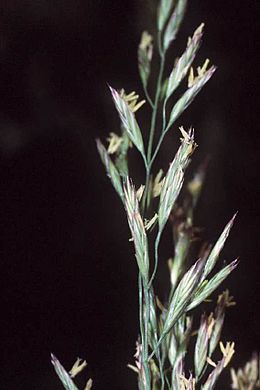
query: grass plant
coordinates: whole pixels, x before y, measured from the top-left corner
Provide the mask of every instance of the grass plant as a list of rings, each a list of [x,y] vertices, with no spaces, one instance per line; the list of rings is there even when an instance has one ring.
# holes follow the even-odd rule
[[[235,303],[227,290],[219,294],[214,311],[202,313],[197,327],[195,308],[209,299],[211,295],[232,272],[237,267],[237,259],[223,266],[216,265],[234,222],[235,216],[228,222],[213,245],[202,244],[199,255],[190,263],[190,251],[196,231],[194,213],[201,191],[205,176],[205,164],[200,166],[189,181],[184,179],[191,160],[191,158],[197,147],[194,129],[176,128],[176,121],[189,106],[217,69],[206,58],[201,66],[194,68],[193,64],[203,38],[204,23],[200,25],[188,39],[186,47],[172,65],[170,73],[165,75],[165,66],[168,49],[177,36],[184,16],[187,4],[187,0],[160,0],[157,15],[157,36],[153,37],[148,31],[143,32],[138,49],[138,66],[145,99],[140,100],[138,94],[109,87],[114,104],[120,120],[120,130],[118,134],[110,133],[107,146],[97,139],[97,149],[108,176],[125,210],[131,234],[131,243],[134,249],[138,275],[139,317],[139,333],[136,343],[135,361],[127,366],[137,374],[138,390],[160,390],[169,389],[192,390],[196,389],[211,390],[215,388],[219,377],[234,355],[234,342],[221,342],[221,335],[226,309]],[[161,302],[155,289],[155,278],[158,278],[158,263],[166,263],[160,252],[161,240],[166,229],[172,229],[174,240],[174,252],[168,262],[170,288],[168,292],[168,300]],[[181,135],[179,147],[166,172],[154,172],[154,164],[167,134],[173,131]],[[52,363],[65,388],[69,390],[78,390],[72,378],[85,367],[86,363],[78,360],[68,374],[54,355],[52,355]],[[142,186],[136,187],[134,173],[130,172],[128,162],[132,153],[131,148],[136,148],[143,161],[145,175]],[[254,357],[248,370],[232,371],[233,389],[247,389],[250,387],[239,387],[239,383],[247,383],[256,363]],[[138,111],[143,109],[145,102],[151,113],[149,130],[141,128],[138,121]],[[155,91],[150,91],[149,82],[152,76],[152,63],[156,53],[160,63]],[[173,100],[178,87],[186,84],[186,89],[180,98]],[[191,356],[192,366],[186,364],[187,353]],[[84,390],[90,389],[93,381],[89,379]],[[215,355],[217,349],[222,356],[217,362]]]

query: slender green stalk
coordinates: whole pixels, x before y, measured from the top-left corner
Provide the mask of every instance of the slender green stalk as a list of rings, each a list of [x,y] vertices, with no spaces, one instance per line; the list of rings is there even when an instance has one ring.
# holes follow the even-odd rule
[[[149,169],[151,169],[156,157],[157,157],[157,155],[159,151],[164,138],[170,127],[169,124],[162,132],[159,139],[154,152],[152,157],[148,164]]]
[[[148,346],[148,333],[150,313],[150,305],[149,290],[148,286],[145,281],[144,283],[143,281],[144,294],[145,302],[145,314],[144,323],[145,321],[144,328],[144,334],[143,355],[143,362],[145,374],[146,388],[146,390],[150,390],[151,388],[151,376],[149,364],[148,353],[149,355]]]
[[[158,79],[157,83],[155,99],[152,116],[150,129],[148,145],[147,154],[147,158],[148,166],[151,158],[153,142],[155,130],[157,114],[158,114],[158,105],[160,96],[162,79],[165,61],[165,56],[163,53],[160,58],[161,58],[160,63],[160,67]]]
[[[146,313],[144,318],[143,299],[143,289],[144,289],[141,272],[139,272],[138,280],[139,294],[139,318],[140,324],[141,340],[141,344],[143,348],[142,355],[142,359],[144,370],[146,382],[146,384],[144,387],[145,390],[149,390],[150,388],[150,380],[151,382],[150,376],[149,363],[147,358],[148,352],[148,328],[149,318],[146,322],[147,311],[147,307],[146,309]],[[146,306],[146,301],[147,297],[145,292],[145,308]]]
[[[150,96],[146,85],[143,85],[143,90],[144,88],[145,95],[149,104],[150,104],[151,108],[154,109],[154,102],[153,102],[151,97]]]
[[[164,99],[163,108],[163,123],[162,128],[162,132],[163,134],[166,128],[166,112],[167,98]]]
[[[145,186],[144,193],[142,199],[142,208],[143,214],[144,216],[147,208],[147,203],[149,188],[150,176],[150,172],[151,172],[148,162],[145,168],[146,168],[146,173]]]
[[[144,332],[143,315],[143,295],[142,278],[140,271],[138,274],[138,282],[139,300],[139,324],[141,336],[141,340],[142,346],[144,343]]]
[[[159,231],[156,238],[155,243],[155,247],[154,251],[155,255],[155,260],[154,269],[151,277],[149,282],[149,286],[151,286],[155,277],[157,271],[158,265],[159,251],[159,247],[161,235],[161,232]]]
[[[162,362],[160,358],[159,363],[160,376],[161,382],[161,390],[164,390],[165,386],[165,378]]]
[[[156,122],[158,111],[158,107],[160,96],[162,84],[162,80],[164,68],[165,60],[165,54],[162,50],[161,43],[161,34],[162,33],[158,32],[158,45],[160,56],[160,66],[159,73],[157,81],[156,92],[154,102],[152,106],[153,109],[150,128],[148,144],[146,160],[146,172],[145,191],[143,199],[143,210],[145,210],[147,205],[148,188],[149,186],[151,168],[150,161],[152,153],[154,135],[155,133]]]

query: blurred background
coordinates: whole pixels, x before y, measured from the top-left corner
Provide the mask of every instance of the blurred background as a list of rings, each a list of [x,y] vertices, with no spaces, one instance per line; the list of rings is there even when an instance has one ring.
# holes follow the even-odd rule
[[[143,29],[153,32],[155,14],[152,1],[76,0],[49,1],[45,0],[0,0],[0,7],[0,123],[2,240],[1,251],[1,389],[62,389],[50,363],[50,352],[54,353],[68,369],[79,355],[89,362],[87,370],[77,381],[82,386],[90,375],[94,380],[94,389],[136,389],[135,374],[125,367],[133,358],[138,327],[137,296],[137,272],[124,211],[105,174],[96,151],[95,138],[105,140],[109,132],[119,130],[119,121],[106,84],[143,94],[137,71],[136,50]],[[197,225],[205,228],[204,238],[213,242],[235,211],[239,212],[235,225],[220,260],[229,262],[239,256],[239,267],[226,282],[238,305],[228,311],[223,340],[235,340],[237,352],[232,362],[235,367],[244,364],[259,347],[259,187],[259,118],[257,111],[259,96],[259,4],[257,0],[242,1],[238,4],[231,0],[218,2],[198,0],[190,2],[178,39],[172,46],[168,55],[169,71],[175,57],[184,50],[187,38],[202,21],[206,23],[204,41],[195,65],[200,65],[207,56],[219,68],[213,78],[178,122],[164,144],[159,163],[166,169],[175,152],[179,141],[178,125],[194,126],[199,146],[191,170],[209,154],[210,160],[206,181],[196,216]],[[132,167],[139,181],[142,176],[141,163],[133,153]],[[167,281],[162,279],[157,283],[163,301]],[[230,380],[227,372],[218,388],[228,389]],[[140,118],[144,129],[149,111],[148,104]],[[156,72],[156,60],[153,67]]]

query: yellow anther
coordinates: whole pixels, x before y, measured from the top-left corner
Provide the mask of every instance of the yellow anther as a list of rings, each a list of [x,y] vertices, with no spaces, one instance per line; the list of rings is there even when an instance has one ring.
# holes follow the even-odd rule
[[[188,80],[188,88],[192,87],[195,84],[206,74],[209,63],[210,62],[209,59],[206,59],[203,64],[203,65],[198,67],[197,70],[197,76],[194,76],[194,71],[192,66],[190,69]]]
[[[119,148],[123,140],[123,138],[118,136],[118,135],[112,132],[111,132],[108,137],[107,140],[109,143],[109,145],[107,151],[110,154],[114,154]]]
[[[235,343],[233,341],[232,343],[228,342],[226,343],[226,347],[224,347],[224,345],[221,341],[220,343],[220,348],[224,358],[224,367],[226,367],[229,363],[233,356],[235,352],[234,347]]]
[[[76,362],[74,364],[69,372],[69,373],[71,377],[72,378],[73,378],[87,366],[87,364],[85,360],[83,362],[82,359],[78,358],[77,358]]]
[[[130,110],[134,113],[145,103],[145,99],[139,102],[138,103],[139,95],[137,95],[135,91],[130,92],[132,93],[126,94],[123,88],[120,92],[120,96],[127,104]]]

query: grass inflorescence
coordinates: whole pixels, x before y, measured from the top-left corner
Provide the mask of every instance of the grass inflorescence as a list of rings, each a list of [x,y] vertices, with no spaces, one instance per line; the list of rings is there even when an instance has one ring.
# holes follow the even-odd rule
[[[176,129],[175,122],[189,106],[217,69],[206,58],[202,65],[194,69],[193,63],[202,42],[204,23],[200,24],[187,40],[187,45],[183,52],[173,63],[169,74],[165,74],[165,67],[167,52],[171,44],[176,38],[184,16],[187,4],[187,0],[160,0],[157,15],[157,36],[153,37],[149,32],[143,31],[138,49],[138,68],[145,98],[151,112],[149,129],[142,129],[138,122],[138,111],[143,109],[145,101],[134,92],[126,93],[124,89],[118,90],[109,85],[113,101],[120,120],[120,130],[118,134],[110,133],[107,146],[97,139],[97,149],[108,176],[125,210],[131,234],[131,239],[134,249],[138,274],[139,320],[139,333],[136,344],[135,362],[127,365],[137,374],[138,390],[158,390],[170,389],[191,390],[195,389],[210,390],[214,388],[221,373],[229,363],[234,353],[234,342],[221,342],[221,335],[226,309],[235,304],[227,289],[218,295],[214,311],[202,314],[199,322],[193,310],[208,299],[237,266],[237,259],[223,266],[216,266],[235,219],[235,214],[223,229],[214,245],[203,244],[197,258],[190,265],[188,258],[196,230],[194,223],[194,213],[202,188],[205,176],[205,164],[200,165],[190,181],[184,179],[193,154],[197,148],[194,128],[186,130],[180,126],[180,146],[169,165],[167,172],[154,172],[154,164],[166,135]],[[158,263],[166,263],[160,252],[161,240],[166,228],[172,228],[174,240],[174,253],[168,261],[170,291],[168,291],[168,300],[161,302],[155,289],[154,282],[158,274]],[[53,355],[52,363],[65,388],[69,390],[76,390],[72,373],[77,373],[85,367],[85,362],[77,361],[69,374]],[[141,156],[144,165],[145,175],[142,186],[137,189],[133,173],[129,171],[130,148],[135,148]],[[239,382],[247,383],[254,375],[255,357],[247,371],[232,371],[233,389],[241,389]],[[149,90],[149,82],[152,76],[152,64],[156,49],[160,63],[155,90],[152,94]],[[185,83],[187,87],[181,97],[173,105],[172,98],[178,87]],[[192,366],[186,367],[186,359],[188,350],[193,359]],[[89,379],[85,389],[90,389],[93,383]],[[222,357],[216,362],[215,354],[216,350]]]

